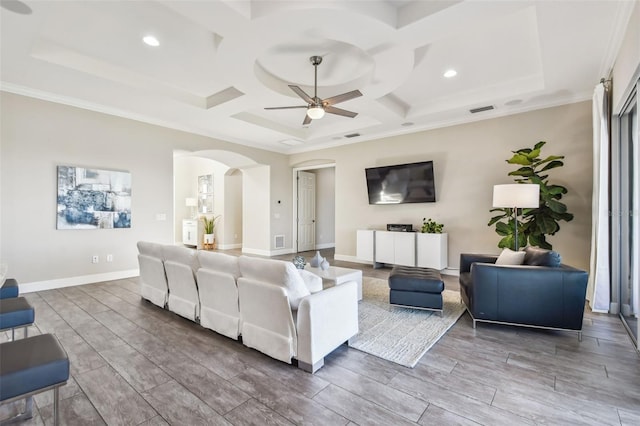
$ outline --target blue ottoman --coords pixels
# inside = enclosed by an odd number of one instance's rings
[[[18,297],[19,291],[18,282],[12,278],[7,278],[0,288],[0,299],[11,298]]]
[[[11,329],[12,331],[12,341],[15,337],[15,328],[21,327],[25,327],[25,337],[27,337],[28,330],[28,326],[33,324],[35,315],[33,308],[24,297],[13,297],[15,298],[4,299],[0,299],[0,331]]]
[[[439,272],[436,269],[401,266],[394,266],[390,274],[388,281],[390,289],[390,304],[406,307],[438,311],[442,316],[443,304],[442,293],[444,289],[444,283]]]
[[[58,415],[59,387],[65,385],[69,377],[69,361],[66,353],[55,337],[50,334],[44,334],[23,339],[0,344],[0,380],[2,384],[0,388],[0,403],[3,404],[26,398],[27,401],[25,411],[10,421],[27,419],[32,417],[32,396],[41,392],[54,389],[54,425],[58,425]]]

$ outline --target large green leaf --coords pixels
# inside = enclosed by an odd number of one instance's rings
[[[553,212],[563,214],[561,213],[565,213],[567,209],[566,205],[554,199],[547,199],[546,204]]]
[[[552,161],[544,166],[540,171],[545,171],[559,167],[561,167],[565,164],[561,161],[559,161],[555,160],[557,161]]]
[[[534,147],[534,149],[539,150],[547,143],[545,141],[541,141],[537,143],[536,143]]]
[[[506,223],[502,222],[497,222],[496,225],[496,231],[498,234],[503,236],[512,234],[514,231],[514,227],[510,226]]]
[[[516,164],[523,165],[528,166],[526,165],[531,165],[531,162],[527,156],[522,154],[516,154],[510,159],[506,161],[510,164]]]

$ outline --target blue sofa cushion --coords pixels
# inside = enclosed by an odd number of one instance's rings
[[[561,258],[560,254],[554,251],[535,247],[527,246],[524,251],[525,251],[524,265],[536,266],[559,267],[561,264]]]
[[[0,387],[0,401],[2,401],[67,381],[69,377],[69,363],[67,355],[55,337],[49,333],[0,344],[0,351],[2,355],[0,359],[0,376],[2,383]]]
[[[0,288],[0,299],[2,299],[18,297],[19,291],[17,280],[11,278],[7,278]]]
[[[0,329],[8,329],[33,324],[35,315],[33,307],[30,305],[24,297],[14,297],[16,298],[0,299]]]

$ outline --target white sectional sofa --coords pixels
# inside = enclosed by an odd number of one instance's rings
[[[142,297],[230,338],[237,339],[241,336],[243,344],[289,364],[296,358],[299,367],[313,373],[324,364],[324,357],[358,333],[357,282],[348,282],[323,291],[321,278],[307,271],[296,269],[292,262],[245,256],[236,257],[216,252],[198,251],[178,246],[139,242],[140,281]]]

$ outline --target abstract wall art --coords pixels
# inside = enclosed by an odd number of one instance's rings
[[[131,228],[131,176],[130,172],[104,170],[71,166],[57,166],[57,229],[98,229]]]

